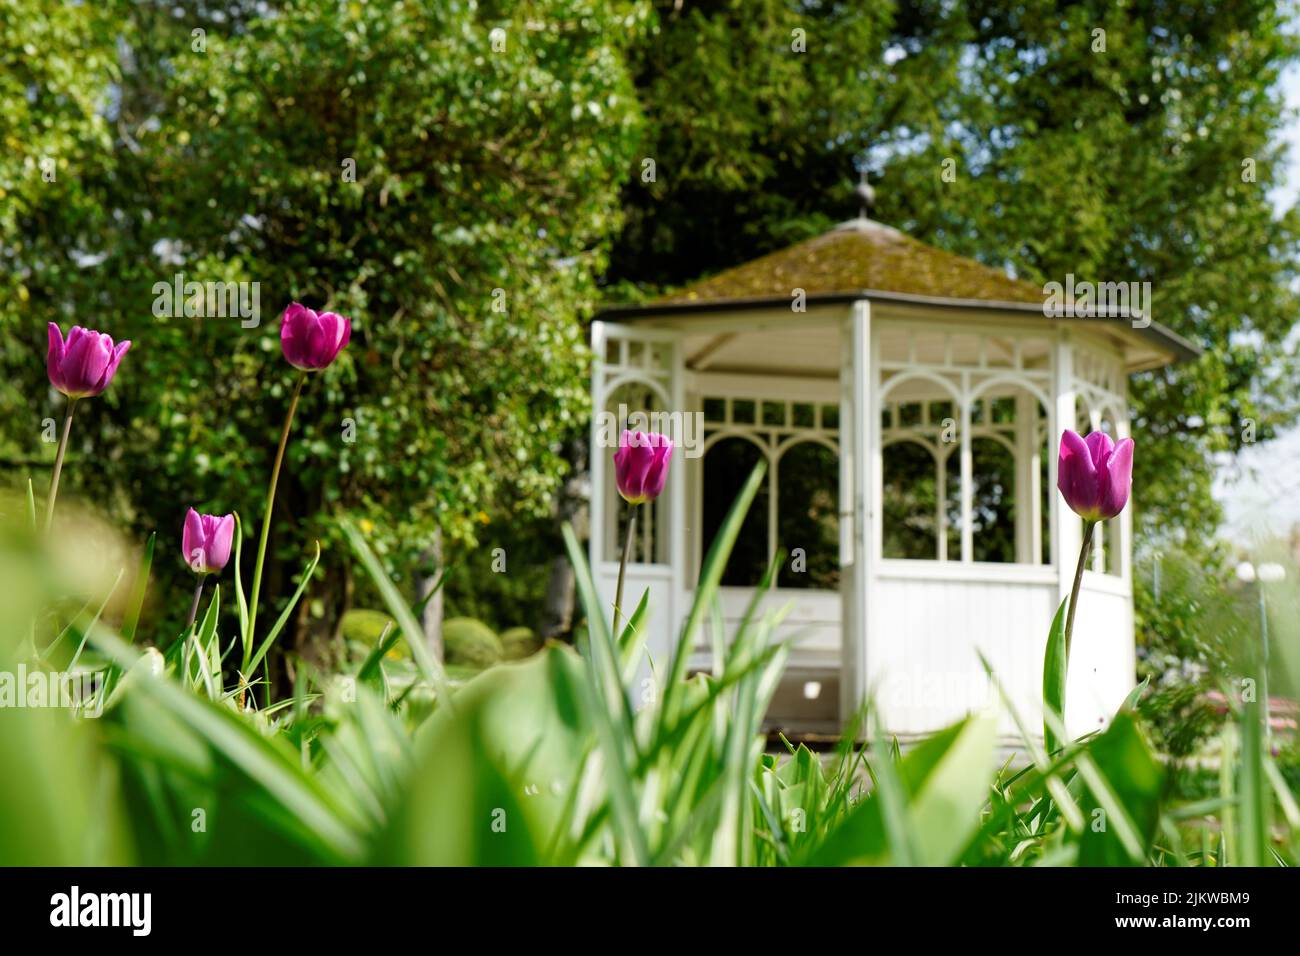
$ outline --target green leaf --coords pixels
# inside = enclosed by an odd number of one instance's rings
[[[620,678],[625,687],[630,685],[638,670],[648,633],[644,623],[648,613],[649,588],[643,594],[633,614],[624,628],[619,640]]]
[[[82,630],[82,639],[66,668],[69,672],[75,670],[82,653],[86,646],[88,637],[97,625],[106,606],[120,583],[125,569],[121,569],[118,573],[111,588],[105,596],[103,601],[89,622]]]
[[[381,666],[383,658],[387,655],[401,638],[401,633],[390,620],[385,626],[375,645],[368,653],[357,673],[358,680],[364,683],[377,681],[381,674]]]
[[[245,678],[250,679],[284,627],[308,585],[319,562],[321,552],[319,542],[315,542],[315,554],[305,567],[297,588],[272,628],[268,633],[244,672]]]
[[[1118,712],[1134,711],[1140,701],[1143,694],[1149,685],[1151,678],[1147,676],[1128,693]]]
[[[1064,713],[1068,664],[1065,642],[1065,623],[1068,601],[1068,597],[1060,605],[1052,622],[1046,646],[1043,669],[1043,707],[1064,721]],[[1058,738],[1046,718],[1044,724],[1044,745],[1049,756],[1059,750],[1064,741]]]
[[[567,833],[574,821],[566,800],[592,741],[592,722],[583,705],[586,664],[572,649],[552,644],[527,659],[490,668],[456,689],[456,710],[439,709],[419,728],[414,768],[405,793],[399,797],[392,827],[380,837],[381,862],[420,865],[518,865],[561,862],[568,849],[562,836],[558,848],[547,847],[556,829]],[[495,807],[504,810],[504,828],[493,829]],[[488,802],[494,793],[509,802]]]
[[[1264,730],[1263,711],[1257,695],[1241,708],[1240,756],[1238,761],[1239,823],[1238,851],[1240,855],[1240,865],[1253,867],[1264,866],[1269,845],[1269,788],[1266,781],[1264,767],[1268,756]]]
[[[1114,718],[1106,731],[1091,740],[1076,758],[1076,766],[1086,789],[1080,801],[1085,815],[1085,824],[1079,838],[1078,866],[1142,865],[1146,862],[1147,852],[1158,828],[1160,800],[1163,789],[1163,770],[1143,737],[1131,712],[1122,712]]]
[[[197,654],[200,672],[208,698],[215,701],[220,697],[222,689],[219,685],[220,675],[219,670],[214,674],[214,668],[209,657],[209,651],[215,632],[220,606],[220,588],[218,584],[214,589],[213,595],[203,619],[198,633],[191,635],[191,641]]]
[[[664,694],[662,716],[671,721],[676,715],[681,685],[685,680],[687,663],[695,643],[695,634],[717,593],[723,572],[748,510],[762,483],[766,468],[765,461],[760,459],[730,509],[711,545],[701,569],[692,605],[676,646]]]
[[[251,674],[252,669],[249,663],[252,654],[251,637],[249,630],[249,610],[242,583],[241,571],[242,523],[239,514],[235,511],[234,560],[234,586],[238,613],[243,662],[242,670],[246,674]]]
[[[301,764],[299,755],[274,738],[265,737],[256,727],[226,707],[194,695],[166,677],[147,677],[133,684],[133,692],[149,700],[171,718],[193,731],[209,746],[223,756],[238,772],[257,784],[269,810],[282,814],[298,836],[324,848],[338,862],[360,862],[364,845],[357,831],[357,820],[348,816],[341,806]],[[105,628],[97,626],[92,636],[93,643],[127,672],[139,657],[138,653]]]
[[[122,639],[131,644],[134,640],[146,595],[156,543],[156,531],[149,536],[128,603],[121,630]]]
[[[379,591],[390,613],[397,622],[401,632],[424,679],[434,686],[439,701],[451,705],[451,691],[444,669],[431,652],[424,632],[409,606],[398,591],[354,524],[348,518],[342,518],[339,523],[351,547]]]
[[[563,529],[564,540],[574,569],[578,594],[587,616],[591,655],[588,659],[588,680],[579,685],[584,689],[584,704],[593,716],[604,759],[614,818],[617,822],[623,842],[629,847],[637,865],[647,865],[650,860],[649,848],[637,817],[637,803],[629,765],[636,752],[634,731],[627,717],[626,698],[617,677],[613,644],[591,574],[572,527],[566,523]]]
[[[877,789],[846,816],[808,860],[812,865],[879,864],[943,866],[955,864],[979,828],[981,810],[986,804],[995,764],[996,718],[986,715],[971,717],[934,734],[917,744],[895,764],[883,740],[877,740],[875,768]]]

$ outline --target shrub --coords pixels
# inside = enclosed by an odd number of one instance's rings
[[[373,646],[390,626],[395,626],[392,618],[383,612],[366,609],[351,609],[342,617],[341,630],[345,640],[360,642],[368,648]]]
[[[530,656],[540,649],[543,642],[531,629],[523,626],[516,626],[503,631],[500,636],[505,660],[519,660]]]
[[[504,657],[502,642],[490,628],[476,619],[463,617],[446,620],[443,625],[443,635],[445,658],[447,664],[483,669],[501,661]]]

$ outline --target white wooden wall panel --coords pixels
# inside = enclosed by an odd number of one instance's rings
[[[756,617],[779,610],[789,604],[789,610],[783,622],[774,633],[775,640],[791,642],[789,667],[839,666],[842,636],[841,622],[842,602],[839,592],[804,589],[776,588],[760,600]],[[718,592],[723,615],[724,636],[728,643],[735,636],[752,597],[752,588],[724,587]],[[707,622],[694,648],[693,664],[700,668],[711,668],[711,622]]]
[[[994,691],[984,676],[978,653],[982,651],[1030,727],[1040,724],[1041,667],[1048,626],[1055,607],[1056,582],[1050,574],[1039,574],[1020,581],[1004,574],[927,579],[885,570],[878,583],[878,626],[867,638],[868,681],[891,732],[909,736],[933,731],[994,702]],[[1009,736],[1016,732],[1009,714],[1005,715],[1001,732]]]

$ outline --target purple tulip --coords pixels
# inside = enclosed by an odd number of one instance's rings
[[[659,496],[665,485],[674,444],[670,439],[659,433],[632,432],[625,430],[622,434],[619,448],[614,457],[616,484],[620,495],[630,504],[637,505],[653,500]]]
[[[292,366],[305,371],[317,371],[328,367],[350,340],[351,324],[349,319],[330,312],[318,313],[294,301],[286,310],[283,316],[281,328],[281,339],[283,354]]]
[[[200,514],[190,507],[186,514],[183,531],[182,546],[186,562],[195,573],[202,575],[220,572],[229,560],[235,523],[233,513],[222,516]]]
[[[1130,496],[1134,442],[1127,438],[1116,443],[1105,432],[1093,431],[1084,438],[1068,428],[1061,437],[1058,468],[1058,487],[1070,508],[1087,521],[1096,522],[1114,517],[1122,511]]]
[[[73,399],[98,395],[110,384],[121,360],[131,346],[129,339],[115,346],[112,336],[77,326],[72,327],[65,342],[58,324],[48,323],[49,343],[47,357],[47,371],[50,382],[59,391]]]

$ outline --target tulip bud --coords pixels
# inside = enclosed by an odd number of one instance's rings
[[[220,572],[229,560],[234,530],[234,514],[221,516],[200,514],[190,507],[187,512],[184,524],[182,546],[186,562],[195,573],[202,575]]]
[[[621,435],[620,446],[614,457],[616,483],[619,493],[628,503],[636,505],[651,501],[658,497],[665,484],[674,443],[664,435],[657,433],[632,432],[625,430]]]
[[[295,367],[305,371],[322,370],[330,365],[350,340],[351,324],[349,319],[330,312],[318,313],[295,302],[286,309],[282,319],[281,330],[282,351],[287,361]]]
[[[70,398],[90,397],[100,394],[111,382],[122,358],[131,346],[129,339],[115,346],[112,336],[73,325],[65,342],[58,324],[49,323],[48,332],[47,371],[51,385]]]
[[[1130,496],[1134,442],[1127,438],[1115,443],[1105,432],[1093,431],[1084,438],[1067,429],[1061,437],[1058,465],[1058,487],[1069,507],[1087,521],[1096,522],[1114,517],[1122,511]]]

